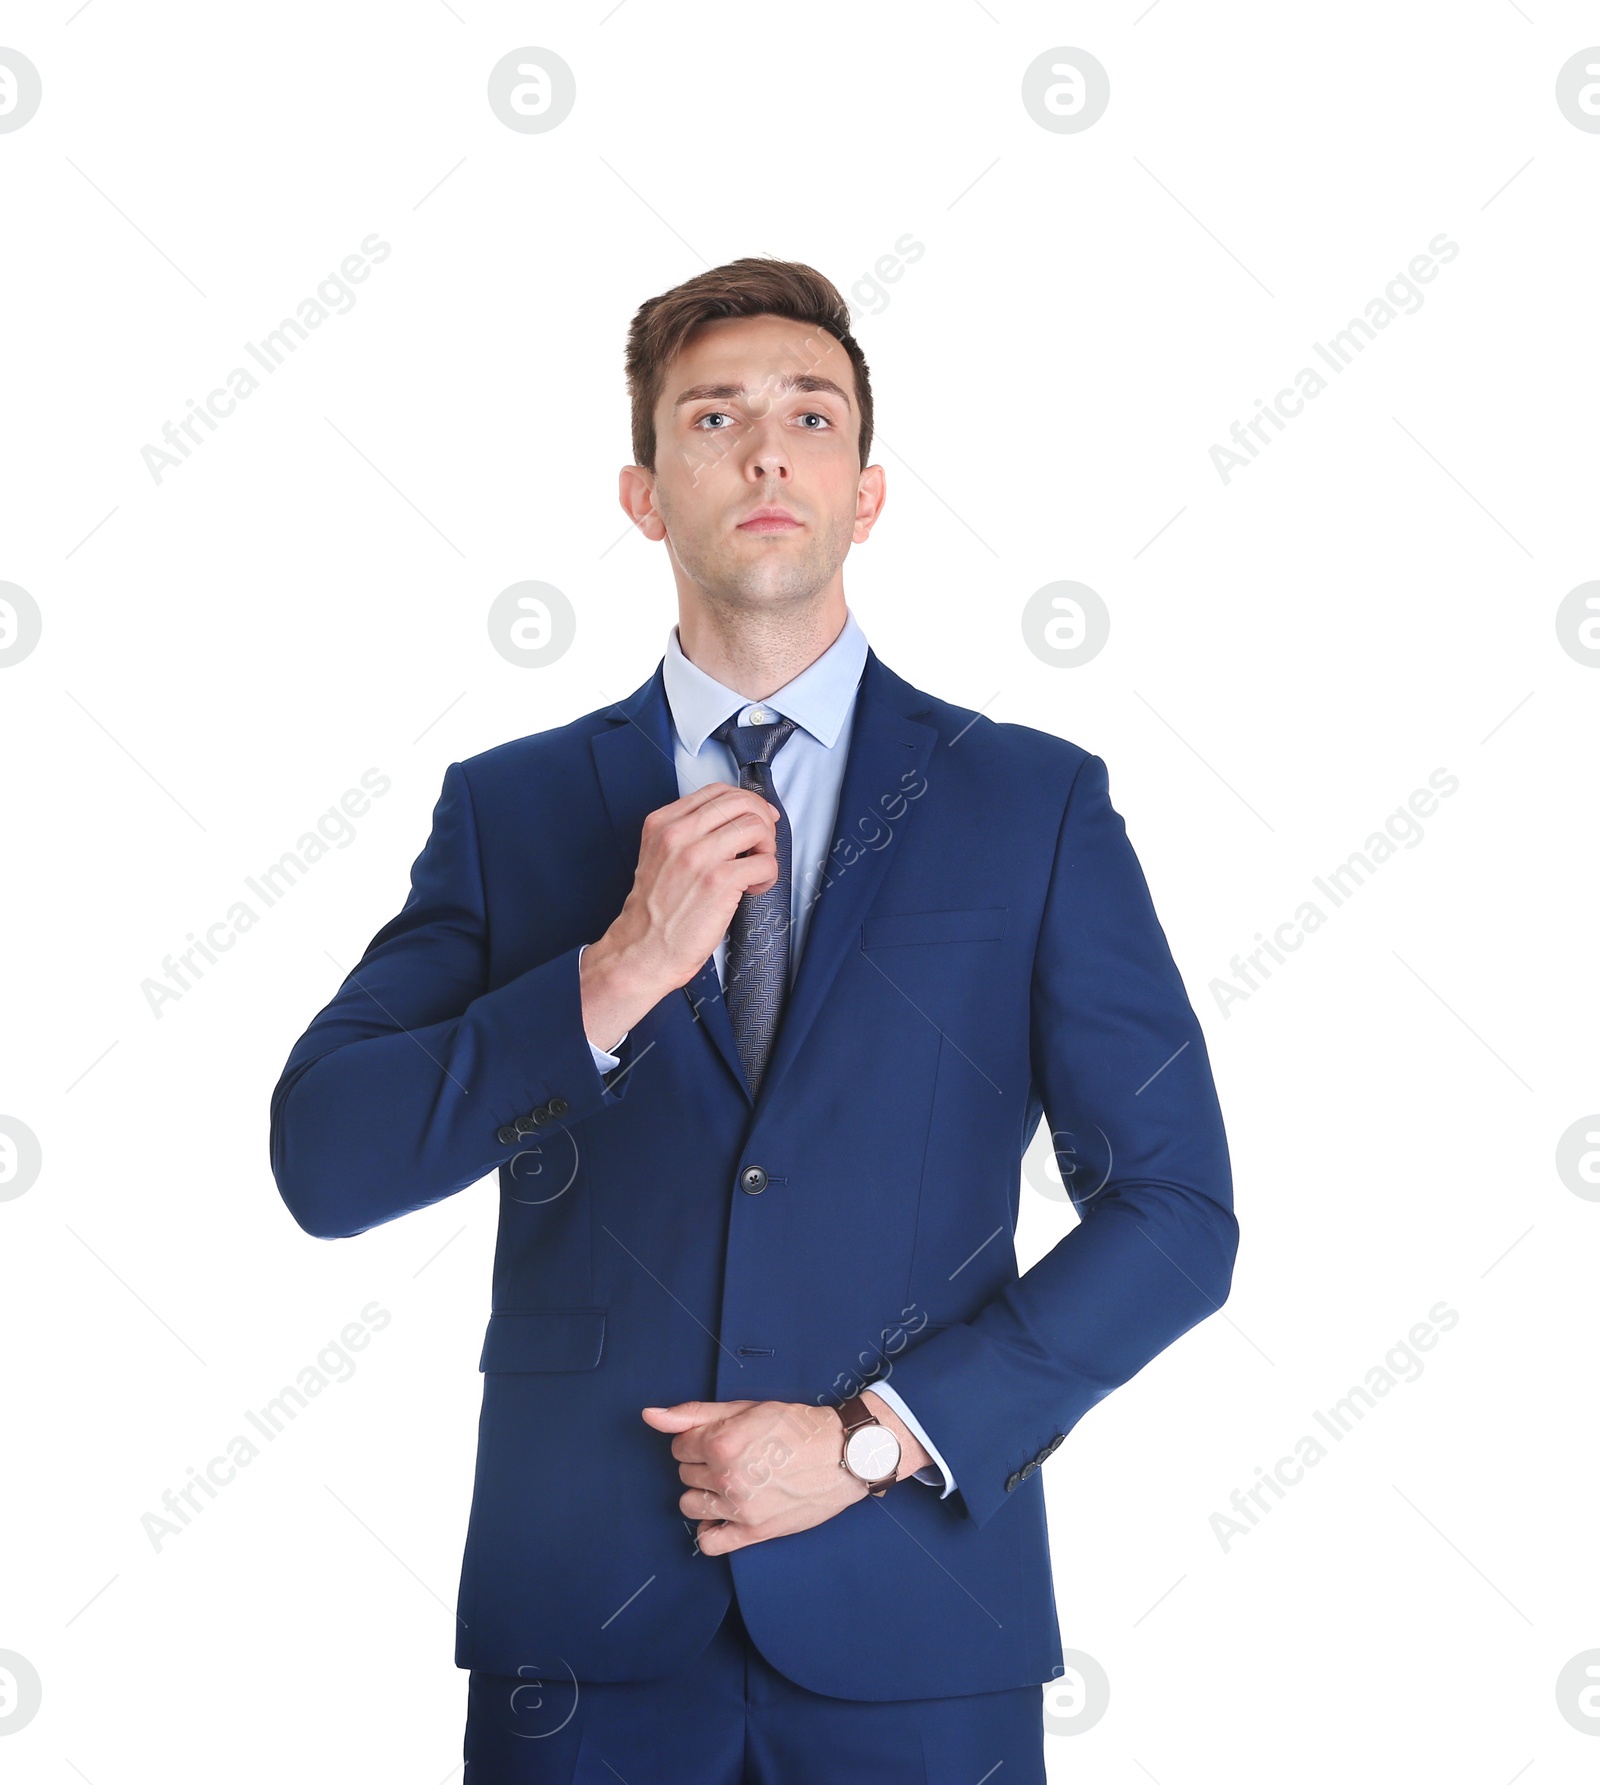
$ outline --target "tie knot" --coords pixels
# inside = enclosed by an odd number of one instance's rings
[[[753,763],[768,763],[796,728],[796,720],[780,717],[773,723],[762,725],[740,725],[735,716],[716,728],[713,735],[730,748],[738,765],[742,769]]]

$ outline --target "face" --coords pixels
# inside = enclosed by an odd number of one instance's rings
[[[667,542],[681,596],[728,608],[771,607],[836,595],[843,607],[842,565],[852,543],[865,542],[882,506],[885,484],[880,466],[861,468],[858,458],[860,419],[850,358],[832,334],[784,317],[723,318],[703,326],[668,367],[655,412],[657,449],[655,473],[633,465],[622,472],[622,503],[646,537]]]

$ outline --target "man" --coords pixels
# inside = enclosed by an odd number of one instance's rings
[[[293,1050],[272,1101],[272,1165],[287,1207],[312,1235],[351,1236],[499,1173],[499,1224],[475,1488],[461,1582],[456,1662],[470,1671],[465,1785],[601,1779],[773,1785],[1044,1779],[1040,1686],[1062,1671],[1040,1467],[1088,1409],[1226,1299],[1237,1245],[1226,1140],[1202,1037],[1097,757],[1047,732],[986,718],[914,689],[876,658],[846,605],[841,567],[883,511],[867,369],[837,289],[808,266],[745,258],[643,304],[628,337],[635,461],[621,472],[622,506],[673,566],[679,618],[650,680],[620,703],[450,766],[406,902]],[[1021,1157],[1044,1115],[1080,1223],[1023,1276],[1013,1254]]]

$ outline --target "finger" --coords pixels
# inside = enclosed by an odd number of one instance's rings
[[[727,864],[723,871],[730,887],[737,887],[741,893],[761,894],[776,885],[781,869],[774,849],[751,849]]]
[[[652,1406],[643,1408],[641,1413],[646,1422],[659,1431],[684,1432],[725,1417],[730,1406],[743,1406],[749,1403],[726,1403],[687,1401],[663,1407]]]
[[[680,858],[698,874],[708,876],[732,870],[736,878],[740,870],[748,870],[752,864],[760,864],[762,871],[777,872],[777,842],[775,825],[754,815],[741,815],[691,844]]]
[[[779,809],[762,794],[755,790],[724,782],[711,782],[701,790],[711,796],[700,810],[708,812],[714,823],[728,823],[742,809],[748,811],[769,825],[775,823]]]
[[[701,1486],[697,1486],[685,1490],[680,1496],[678,1504],[681,1513],[688,1517],[696,1517],[703,1523],[732,1519],[736,1510],[711,1489]]]
[[[741,815],[756,819],[770,831],[775,827],[777,811],[770,801],[753,791],[718,781],[713,781],[650,815],[656,822],[652,828],[669,829],[684,842],[696,841]]]
[[[692,814],[729,796],[754,800],[767,804],[764,797],[744,788],[719,780],[715,780],[707,783],[658,810],[675,816]]]
[[[721,855],[732,849],[734,859],[762,854],[776,855],[776,825],[770,820],[764,820],[761,814],[747,814],[735,814],[700,841],[700,845],[710,853]]]
[[[718,1555],[764,1540],[749,1528],[735,1523],[718,1523],[703,1521],[697,1533],[697,1545],[703,1554]]]
[[[700,1520],[695,1529],[695,1547],[700,1553],[711,1554],[716,1552],[705,1548],[704,1539],[708,1532],[725,1528],[722,1521],[710,1520]]]

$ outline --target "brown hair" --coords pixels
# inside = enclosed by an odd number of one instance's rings
[[[745,257],[698,275],[640,305],[629,327],[625,365],[631,401],[633,462],[654,472],[656,448],[654,413],[661,392],[667,366],[701,325],[719,318],[772,314],[815,325],[835,337],[844,347],[854,368],[856,396],[861,418],[858,444],[860,465],[867,465],[873,429],[873,405],[868,368],[860,346],[849,331],[849,306],[832,282],[806,264],[765,258]]]

